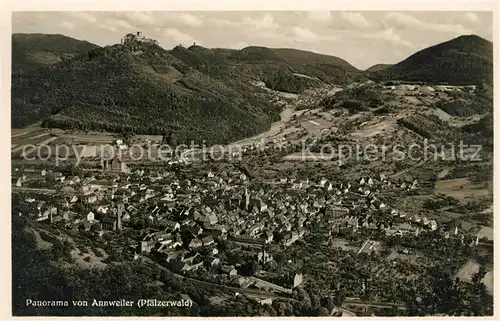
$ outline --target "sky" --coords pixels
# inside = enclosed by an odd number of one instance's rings
[[[359,69],[365,69],[375,64],[384,63],[392,64],[401,61],[417,51],[464,34],[475,34],[492,41],[492,27],[493,17],[491,12],[447,12],[443,11],[429,12],[368,12],[331,11],[311,12],[213,11],[195,12],[139,11],[121,12],[103,11],[99,12],[69,11],[54,12],[40,11],[38,12],[12,12],[12,33],[36,33],[61,34],[94,43],[101,46],[117,44],[126,33],[140,31],[147,37],[156,39],[163,48],[170,49],[180,44],[187,47],[194,43],[209,48],[227,48],[240,49],[251,45],[278,48],[294,48],[332,55],[345,59]]]

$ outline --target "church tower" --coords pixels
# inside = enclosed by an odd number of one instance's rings
[[[247,212],[249,208],[250,198],[250,193],[249,195],[248,190],[249,189],[245,188],[245,209]]]
[[[122,218],[124,206],[123,204],[119,204],[118,206],[117,217],[117,223],[116,225],[117,231],[121,231],[122,229]]]

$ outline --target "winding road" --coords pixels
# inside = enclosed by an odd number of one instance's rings
[[[287,123],[289,122],[292,117],[295,108],[290,107],[286,107],[280,114],[281,118],[279,121],[272,123],[270,129],[253,137],[247,138],[231,143],[220,148],[214,149],[217,151],[221,150],[228,151],[237,151],[241,150],[244,146],[249,146],[259,141],[265,141],[276,135],[280,133],[281,130],[285,128]],[[189,149],[183,152],[182,151],[180,158],[184,160],[188,160],[193,158],[202,151],[200,149]]]

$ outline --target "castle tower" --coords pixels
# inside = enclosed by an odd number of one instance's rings
[[[249,195],[248,190],[249,189],[245,188],[245,210],[247,210],[248,212],[250,200],[250,193]]]
[[[262,265],[261,269],[264,270],[265,270],[266,256],[266,248],[265,243],[262,247]]]

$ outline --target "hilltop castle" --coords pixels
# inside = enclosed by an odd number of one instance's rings
[[[136,34],[130,33],[126,34],[121,40],[121,44],[131,43],[133,42],[146,43],[150,43],[158,45],[158,41],[154,39],[148,38],[147,37],[143,36],[141,31],[137,31]]]

